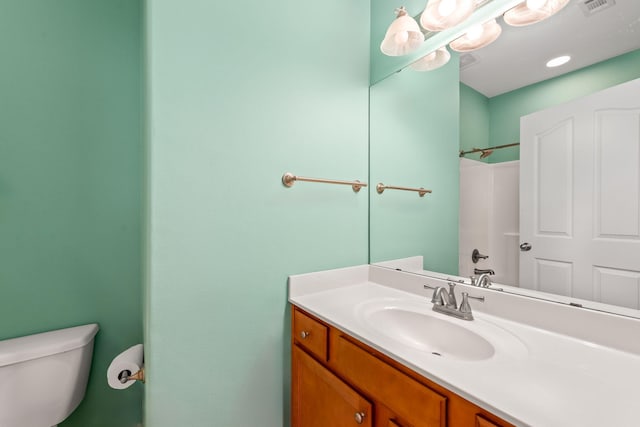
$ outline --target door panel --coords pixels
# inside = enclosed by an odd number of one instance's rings
[[[536,159],[535,176],[537,191],[537,212],[533,212],[536,223],[536,233],[542,235],[571,236],[572,230],[573,184],[572,180],[573,174],[572,156],[573,146],[573,120],[568,119],[561,123],[536,135],[533,141]]]
[[[598,301],[610,304],[627,307],[635,309],[640,309],[640,271],[634,271],[620,270],[602,267],[594,267],[594,293]]]
[[[596,236],[601,237],[639,239],[640,235],[640,182],[638,166],[640,155],[640,145],[638,129],[640,128],[640,110],[604,110],[595,113],[596,121],[596,139],[597,161],[595,173],[596,220],[597,228]]]
[[[536,259],[536,282],[540,291],[557,293],[565,295],[572,295],[572,275],[573,265],[570,263],[551,260],[540,259]]]

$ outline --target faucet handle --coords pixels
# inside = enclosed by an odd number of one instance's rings
[[[456,284],[453,282],[449,282],[449,292],[448,290],[449,298],[449,306],[454,309],[457,308],[457,302],[455,294],[455,288]]]
[[[431,303],[437,305],[441,305],[443,304],[441,296],[441,292],[443,291],[443,288],[439,287],[434,287],[436,288],[428,287],[432,289],[433,289],[433,293],[431,301]],[[425,285],[424,284],[425,288],[429,286]]]
[[[474,249],[472,253],[472,260],[474,264],[478,262],[481,259],[487,259],[488,257],[488,255],[484,255],[479,252],[478,249]]]
[[[468,297],[469,297],[467,292],[462,292],[462,301],[459,309],[460,313],[465,314],[469,314],[467,315],[472,316],[472,310],[470,305],[468,301]]]

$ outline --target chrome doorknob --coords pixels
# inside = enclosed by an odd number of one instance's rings
[[[355,420],[357,424],[361,424],[364,422],[365,414],[364,412],[359,412],[355,413]]]
[[[524,252],[526,251],[530,251],[532,248],[531,244],[530,244],[526,242],[519,245],[520,249],[520,250]]]

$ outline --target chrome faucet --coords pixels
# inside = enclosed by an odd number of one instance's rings
[[[431,302],[433,303],[433,310],[439,312],[465,320],[473,320],[473,316],[471,308],[468,301],[468,293],[462,291],[462,302],[458,308],[454,291],[455,287],[455,283],[449,283],[449,288],[448,292],[444,287],[439,286],[434,288],[427,285],[423,287],[434,289],[434,290]]]
[[[449,283],[449,288],[448,292],[444,287],[435,287],[431,302],[436,305],[440,305],[449,308],[457,309],[457,303],[454,290],[456,285],[453,283]]]
[[[487,288],[491,286],[492,282],[491,281],[490,274],[488,273],[483,273],[477,278],[475,282],[475,286]]]

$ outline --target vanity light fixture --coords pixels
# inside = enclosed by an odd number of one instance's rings
[[[410,68],[417,71],[429,71],[434,70],[448,63],[451,56],[445,45],[436,50],[421,58],[410,65]]]
[[[505,22],[512,26],[525,26],[539,22],[555,14],[567,5],[570,0],[526,0],[506,12],[503,17]]]
[[[547,62],[546,66],[550,68],[557,67],[565,64],[569,62],[571,58],[570,56],[566,55],[562,56],[560,56],[552,59]]]
[[[430,0],[420,18],[420,22],[423,28],[430,31],[441,31],[455,26],[467,19],[475,9],[476,3],[472,0]]]
[[[382,53],[389,56],[401,56],[412,52],[418,49],[424,40],[424,35],[415,19],[408,15],[404,5],[396,10],[397,17],[388,28],[385,36],[380,46]]]
[[[494,18],[484,23],[472,26],[464,35],[451,42],[449,46],[454,50],[458,52],[469,52],[479,49],[488,45],[497,39],[503,30]]]

